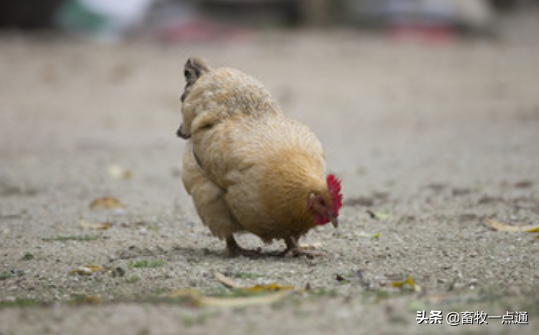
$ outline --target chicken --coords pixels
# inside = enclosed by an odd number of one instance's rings
[[[254,234],[267,243],[275,239],[283,239],[287,248],[282,254],[301,255],[309,252],[298,248],[298,239],[313,228],[331,222],[337,228],[339,211],[342,204],[341,181],[331,175],[324,177],[325,157],[321,144],[313,132],[303,124],[285,117],[265,87],[255,79],[237,70],[229,68],[212,69],[203,61],[197,58],[190,58],[185,65],[186,88],[181,98],[183,123],[178,130],[178,136],[188,140],[183,162],[182,180],[186,190],[191,196],[201,220],[215,236],[226,241],[228,255],[252,255],[257,252],[240,248],[233,235],[244,231]]]

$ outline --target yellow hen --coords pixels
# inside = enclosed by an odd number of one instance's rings
[[[178,136],[188,140],[183,163],[182,181],[193,202],[202,221],[217,238],[226,240],[227,251],[231,255],[251,255],[255,252],[241,248],[234,239],[234,233],[249,232],[258,236],[265,242],[270,242],[274,239],[283,239],[287,247],[283,254],[299,255],[306,252],[298,248],[298,239],[312,228],[330,222],[337,228],[339,211],[342,201],[340,181],[332,175],[324,177],[325,157],[321,144],[313,132],[303,124],[286,118],[267,90],[257,80],[234,69],[226,68],[213,69],[200,59],[190,57],[185,66],[186,87],[182,99],[182,110],[183,122],[178,131]]]

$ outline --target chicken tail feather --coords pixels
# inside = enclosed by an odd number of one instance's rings
[[[197,80],[204,74],[210,71],[211,69],[203,59],[196,57],[190,57],[187,61],[184,68],[184,74],[186,81],[186,86],[184,92],[181,97],[182,103],[188,95],[192,87]]]

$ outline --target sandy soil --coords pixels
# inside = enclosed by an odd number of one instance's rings
[[[244,41],[166,46],[145,40],[105,46],[55,37],[1,36],[0,47],[0,334],[206,334],[210,333],[311,334],[407,334],[434,333],[537,334],[539,329],[539,242],[535,234],[496,232],[485,224],[486,217],[513,226],[539,224],[539,42],[534,38],[517,38],[515,30],[497,39],[464,41],[448,45],[396,43],[384,38],[349,32],[323,32],[267,33]],[[328,169],[343,179],[346,202],[338,231],[329,226],[312,231],[303,242],[313,244],[326,255],[317,259],[264,257],[260,259],[228,258],[223,254],[224,243],[212,237],[199,220],[179,178],[184,142],[174,136],[180,122],[179,99],[183,86],[182,65],[189,55],[201,55],[215,65],[236,67],[262,80],[291,117],[301,120],[317,132],[328,154]],[[217,270],[243,285],[275,283],[298,288],[276,303],[238,308],[195,307],[184,299],[167,299],[169,293],[186,287],[217,297],[231,295],[212,275]],[[501,325],[501,320],[489,319],[487,325],[417,325],[416,316],[419,310],[443,312],[483,311],[494,317],[517,311],[528,312],[528,324]],[[103,196],[114,196],[126,206],[121,210],[91,210],[90,201]],[[102,271],[89,276],[69,275],[69,271],[92,263],[110,270],[121,267],[125,274]],[[253,236],[241,236],[240,244],[268,252],[283,249],[282,243],[265,246]],[[131,179],[115,179],[108,171],[113,163],[132,171]],[[94,223],[111,222],[109,230],[83,230],[78,223],[82,219]],[[416,292],[391,286],[409,275],[420,288]],[[157,261],[158,268],[132,267],[134,261]],[[370,217],[368,210],[389,215],[380,219]]]

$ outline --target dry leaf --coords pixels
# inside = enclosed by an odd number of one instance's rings
[[[361,238],[374,238],[378,239],[380,237],[380,233],[372,234],[373,233],[368,233],[356,232],[355,235],[356,237]]]
[[[94,200],[90,203],[90,208],[93,209],[108,209],[123,208],[123,205],[116,199],[112,197],[101,197],[103,198],[98,198]]]
[[[87,229],[105,230],[111,227],[111,224],[107,222],[105,223],[98,224],[89,222],[81,219],[79,223],[82,228]]]
[[[209,306],[225,308],[236,308],[249,306],[256,305],[267,305],[275,303],[281,300],[287,296],[289,292],[283,291],[272,293],[267,294],[248,297],[224,298],[208,297],[204,296],[200,297],[199,303],[203,306]]]
[[[322,243],[320,242],[316,242],[312,243],[304,244],[303,243],[298,246],[298,249],[303,250],[315,250],[322,247]]]
[[[79,294],[75,294],[74,297],[71,302],[75,304],[99,304],[103,301],[102,300],[101,296],[97,295]]]
[[[491,227],[498,231],[509,232],[528,232],[532,233],[535,232],[539,232],[539,226],[530,225],[526,226],[516,226],[506,225],[493,220],[487,218],[486,221]]]
[[[247,292],[257,293],[262,292],[285,291],[295,290],[293,286],[282,286],[275,283],[270,283],[272,284],[258,285],[257,285],[249,287],[245,287],[241,289],[242,291]]]
[[[414,283],[414,282],[411,276],[408,276],[406,280],[402,281],[396,281],[392,283],[392,286],[397,288],[401,288],[401,289],[407,286],[411,287],[413,290],[417,292],[420,291],[420,287]]]
[[[76,274],[89,276],[96,272],[102,271],[106,270],[101,266],[97,265],[86,265],[70,271],[69,270],[69,274],[72,275]]]
[[[214,275],[218,281],[226,287],[228,288],[241,289],[243,286],[234,281],[228,277],[218,272],[214,272]]]
[[[389,219],[390,215],[386,213],[380,212],[375,212],[371,210],[370,210],[365,211],[370,215],[371,218],[378,220],[385,220]]]
[[[130,179],[132,176],[132,171],[128,169],[124,168],[119,165],[115,164],[109,166],[109,175],[114,178],[119,179]]]
[[[218,272],[214,272],[215,278],[226,287],[235,289],[247,293],[251,293],[255,295],[231,297],[216,297],[206,296],[197,290],[189,289],[183,289],[172,292],[168,294],[168,298],[185,298],[190,300],[190,302],[197,306],[209,306],[225,308],[233,308],[244,307],[254,305],[263,305],[272,304],[284,298],[295,287],[289,286],[281,286],[274,283],[266,285],[258,285],[247,287],[241,285],[224,275]]]
[[[214,272],[214,275],[218,281],[228,288],[232,288],[240,290],[244,292],[254,293],[276,291],[280,291],[293,290],[296,289],[292,286],[281,286],[275,283],[264,285],[247,286],[243,286],[224,275],[218,272]]]
[[[233,308],[244,307],[254,305],[263,305],[272,304],[281,300],[289,293],[285,291],[283,291],[261,295],[245,297],[233,297],[229,298],[211,297],[205,296],[198,291],[189,289],[187,290],[180,290],[172,292],[167,296],[170,298],[187,298],[194,304],[198,306],[209,306],[225,308]]]

